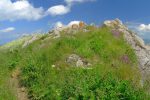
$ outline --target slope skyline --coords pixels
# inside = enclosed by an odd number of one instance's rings
[[[150,16],[148,12],[150,8],[149,5],[150,1],[146,0],[121,0],[123,1],[117,0],[112,0],[114,1],[108,0],[56,0],[43,0],[1,0],[0,3],[1,8],[0,9],[0,41],[0,45],[6,43],[15,39],[23,35],[28,34],[39,32],[46,32],[52,28],[53,27],[54,27],[57,22],[60,22],[64,24],[68,24],[71,21],[76,21],[81,20],[89,24],[92,23],[96,23],[94,24],[99,25],[105,20],[118,18],[122,20],[128,27],[137,32],[145,39],[150,39],[149,33],[150,31],[150,24],[149,26],[150,20]]]

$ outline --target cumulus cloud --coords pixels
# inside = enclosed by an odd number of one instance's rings
[[[66,14],[70,12],[72,7],[74,3],[81,3],[86,2],[97,1],[95,0],[65,0],[66,6],[62,5],[56,5],[51,7],[46,11],[46,15],[50,15],[54,16],[58,15],[62,15]]]
[[[92,1],[92,2],[97,0],[66,0],[64,1],[69,5],[71,5],[75,3],[80,3],[87,2],[91,2]]]
[[[14,31],[16,29],[13,27],[8,27],[8,28],[0,30],[0,32],[1,32],[5,33]]]
[[[37,20],[43,17],[43,13],[44,11],[42,7],[36,8],[27,1],[23,0],[24,1],[19,1],[13,2],[10,0],[0,0],[0,20],[11,20],[11,21],[20,19],[33,20]]]
[[[126,23],[126,24],[130,30],[134,31],[136,33],[141,37],[144,39],[146,39],[150,40],[150,24],[146,24],[137,22],[130,22]]]
[[[64,26],[65,26],[62,22],[58,21],[59,22],[56,22],[54,27],[56,28],[60,28]]]
[[[139,31],[144,31],[145,32],[149,31],[150,33],[150,24],[146,25],[147,24],[140,24],[138,28]]]
[[[37,7],[39,8],[33,7],[35,6],[31,4],[30,5],[29,0],[15,0],[13,3],[12,0],[0,0],[0,20],[8,20],[12,21],[24,19],[27,20],[37,20],[49,15],[54,16],[59,15],[63,15],[69,13],[71,11],[71,7],[72,7],[74,3],[80,3],[92,1],[96,1],[94,0],[64,0],[66,4],[67,5],[56,5],[51,7],[47,10],[45,11],[43,7]]]
[[[78,24],[82,21],[72,21],[70,22],[66,25],[64,24],[60,21],[59,21],[54,24],[54,28],[59,28],[66,27],[70,27],[75,24],[78,25],[80,25]]]
[[[68,26],[72,26],[73,24],[77,24],[77,25],[81,22],[79,21],[71,21],[68,25]]]
[[[54,28],[59,28],[66,27],[70,27],[75,24],[78,25],[80,25],[78,24],[82,21],[76,21],[78,20],[74,21],[70,21],[68,24],[64,24],[60,21],[59,21],[54,24]]]
[[[55,5],[57,6],[50,7],[47,11],[47,13],[53,16],[58,15],[63,15],[69,12],[70,10],[70,8],[66,6],[62,5]]]

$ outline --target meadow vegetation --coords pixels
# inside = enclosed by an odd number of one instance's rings
[[[9,78],[11,72],[17,68],[21,69],[21,73],[19,77],[21,86],[25,86],[28,91],[28,95],[31,100],[67,100],[65,99],[74,100],[146,100],[150,99],[150,98],[142,87],[140,83],[141,77],[138,68],[138,64],[136,56],[132,48],[127,44],[123,38],[123,33],[116,37],[112,32],[112,30],[106,27],[96,28],[88,26],[89,32],[78,31],[76,34],[68,34],[64,32],[61,32],[61,37],[56,39],[48,38],[49,35],[46,35],[40,38],[25,48],[21,48],[21,46],[19,46],[10,51],[11,50],[1,51],[0,54],[0,61],[3,61],[0,64],[0,86],[2,94],[0,90],[0,97],[5,100],[12,95],[12,99],[14,94],[9,92],[12,91],[4,88],[7,88],[7,81]],[[90,62],[91,64],[90,68],[77,67],[68,65],[66,62],[67,57],[72,54],[76,54]],[[57,67],[52,67],[53,64]],[[15,96],[14,99],[9,100],[15,100]]]

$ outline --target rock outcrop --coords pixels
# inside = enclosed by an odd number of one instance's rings
[[[79,56],[75,54],[71,54],[66,60],[67,64],[68,64],[72,66],[79,67],[87,67],[91,65],[89,62],[83,59]]]
[[[31,39],[24,42],[24,45],[23,43],[22,48],[24,48],[39,38],[35,35],[33,35]]]
[[[119,19],[115,19],[117,20],[105,21],[104,24],[105,26],[110,27],[110,28],[118,31],[122,33],[123,33],[124,37],[124,38],[127,42],[128,43],[130,44],[135,51],[136,55],[138,59],[139,64],[139,68],[142,75],[142,79],[145,81],[146,80],[150,77],[149,74],[150,76],[150,47],[147,45],[145,45],[143,40],[135,33],[131,31],[124,25],[123,24]]]
[[[63,31],[68,34],[74,34],[78,31],[81,30],[79,31],[84,30],[82,31],[87,32],[89,31],[85,29],[86,25],[83,21],[72,21],[67,25],[60,25],[56,27],[52,30],[48,32],[53,38],[58,38],[62,35],[60,33]]]

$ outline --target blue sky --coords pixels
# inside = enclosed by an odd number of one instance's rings
[[[68,24],[70,21],[79,20],[85,21],[87,23],[94,23],[98,25],[102,23],[105,20],[118,18],[122,20],[127,26],[140,34],[143,38],[150,39],[150,12],[149,14],[150,8],[150,0],[0,0],[0,44],[3,44],[10,41],[15,39],[25,34],[28,34],[40,32],[46,32],[52,28],[55,24],[55,23],[60,22],[64,24]]]

